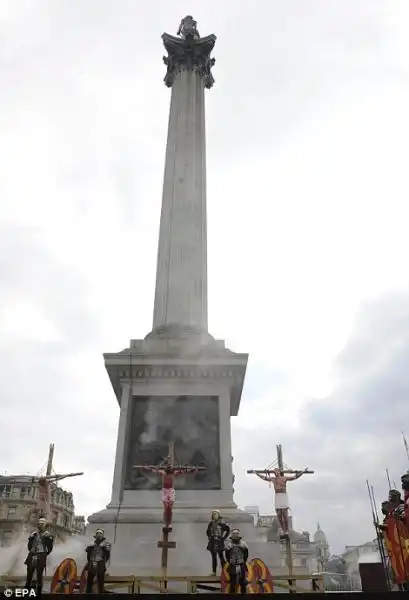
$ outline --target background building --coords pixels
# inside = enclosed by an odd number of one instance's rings
[[[86,521],[84,516],[74,516],[73,520],[72,533],[74,534],[85,535],[86,529]]]
[[[257,506],[245,506],[244,509],[244,511],[252,516],[254,520],[254,526],[255,524],[256,526],[260,516],[259,513],[259,507]]]
[[[310,534],[306,531],[298,532],[293,529],[293,518],[289,515],[289,533],[292,545],[293,565],[295,572],[301,573],[302,572],[311,573],[317,571],[316,549],[315,545],[310,539]],[[265,542],[279,543],[281,548],[281,570],[287,570],[285,543],[280,543],[280,535],[278,521],[276,515],[260,515],[259,510],[257,506],[247,506],[243,509],[254,517],[258,534],[258,538]]]
[[[9,546],[22,531],[25,526],[34,527],[36,520],[36,509],[39,493],[38,477],[18,476],[0,476],[0,546]],[[48,528],[53,532],[58,539],[64,539],[74,533],[83,533],[85,529],[85,518],[81,516],[75,516],[73,494],[54,484],[51,484],[50,515],[50,523]]]
[[[358,546],[346,546],[342,558],[345,562],[345,571],[348,581],[349,589],[360,590],[361,588],[361,580],[359,572],[359,564],[362,562],[381,562],[377,539]]]
[[[318,571],[323,573],[327,568],[328,562],[330,558],[330,548],[325,534],[320,527],[319,521],[317,524],[317,530],[314,535],[314,543],[316,547],[316,552]]]

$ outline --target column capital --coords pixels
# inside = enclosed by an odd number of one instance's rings
[[[210,57],[216,41],[216,36],[212,34],[201,39],[196,27],[196,23],[191,16],[186,16],[181,22],[178,32],[178,37],[165,33],[162,36],[163,43],[169,55],[162,58],[167,67],[167,71],[164,81],[168,87],[172,87],[176,74],[183,70],[196,71],[203,80],[206,88],[210,88],[214,85],[214,80],[211,69],[215,63],[215,59]]]

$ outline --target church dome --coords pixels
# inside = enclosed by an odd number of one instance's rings
[[[317,525],[317,530],[314,535],[314,542],[321,545],[326,545],[328,544],[327,539],[325,534],[320,527],[319,521]]]

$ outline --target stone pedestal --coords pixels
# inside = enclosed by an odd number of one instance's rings
[[[233,499],[233,484],[230,417],[237,415],[247,362],[247,355],[233,353],[226,349],[223,342],[214,340],[209,334],[205,336],[179,330],[179,338],[173,329],[173,338],[153,333],[144,340],[132,340],[129,348],[118,354],[105,354],[105,364],[120,407],[120,416],[111,502],[106,509],[89,517],[91,528],[103,527],[109,539],[114,541],[111,571],[124,573],[132,567],[134,573],[147,574],[160,567],[160,551],[156,546],[161,536],[163,516],[160,492],[161,482],[159,477],[153,474],[133,474],[132,464],[155,464],[166,455],[168,436],[174,436],[176,461],[195,465],[194,455],[203,451],[204,466],[213,464],[211,479],[204,473],[202,481],[190,476],[176,479],[176,501],[174,509],[174,532],[171,536],[177,543],[177,548],[170,551],[169,572],[204,574],[208,569],[205,531],[212,509],[219,509],[231,525],[241,528],[245,537],[255,538],[253,517],[238,509]],[[182,411],[182,419],[178,413],[172,423],[173,402],[182,397],[190,406],[198,399],[193,413]],[[154,414],[152,424],[146,416],[146,407],[163,404],[165,409]],[[210,401],[213,413],[208,417],[199,407]],[[208,439],[208,428],[212,428],[217,437]],[[143,404],[144,410],[137,416],[138,402]],[[141,453],[148,451],[147,461],[141,460]]]
[[[161,549],[156,546],[162,535],[162,514],[160,510],[137,510],[121,509],[119,513],[111,508],[96,514],[92,518],[98,518],[99,522],[92,523],[92,528],[103,527],[109,540],[114,540],[109,572],[116,575],[160,576],[161,572]],[[207,540],[205,533],[209,519],[208,510],[192,509],[188,511],[176,508],[174,512],[173,530],[168,539],[176,542],[176,548],[169,550],[168,567],[168,574],[175,576],[209,575],[211,571],[211,554],[206,550]],[[280,564],[280,545],[273,543],[266,543],[258,539],[253,523],[248,521],[248,515],[237,510],[223,511],[224,516],[231,527],[238,527],[249,544],[250,556],[262,558],[270,567],[275,568]]]

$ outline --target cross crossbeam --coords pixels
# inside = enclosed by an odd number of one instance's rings
[[[280,470],[280,474],[313,474],[316,473],[312,470],[306,469],[302,470],[298,470],[288,469],[286,470]],[[260,469],[258,470],[247,470],[247,474],[269,474],[274,475],[275,473],[275,469]]]

